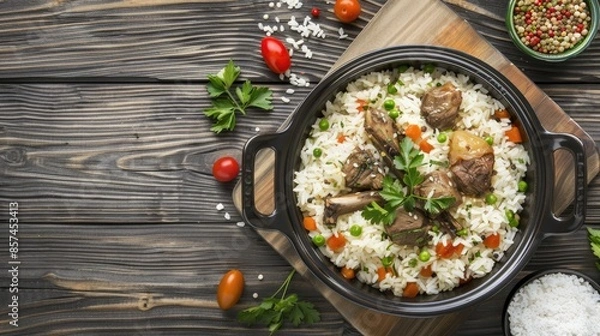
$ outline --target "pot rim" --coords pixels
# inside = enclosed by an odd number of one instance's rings
[[[330,288],[347,299],[363,307],[394,315],[426,317],[452,312],[482,301],[500,291],[524,266],[541,240],[540,227],[542,222],[553,220],[549,203],[532,195],[552,195],[553,182],[552,165],[552,149],[557,146],[552,141],[550,134],[543,129],[532,108],[520,91],[498,71],[487,64],[463,52],[440,47],[419,45],[388,47],[365,54],[342,65],[320,81],[296,109],[285,128],[270,139],[269,145],[283,156],[276,159],[275,176],[275,190],[280,199],[273,217],[263,217],[259,220],[284,233],[292,243],[302,260],[313,275]],[[494,266],[495,271],[449,292],[424,296],[416,300],[397,297],[390,293],[382,293],[366,284],[354,284],[342,278],[329,261],[313,246],[301,224],[301,212],[296,206],[296,196],[293,190],[293,175],[297,167],[299,150],[304,143],[309,128],[320,113],[326,101],[330,100],[337,92],[344,90],[348,83],[367,73],[392,68],[395,64],[408,63],[436,63],[444,68],[468,75],[472,81],[483,84],[493,96],[509,102],[506,106],[518,119],[518,123],[524,131],[532,164],[541,167],[531,177],[536,190],[527,196],[529,207],[533,208],[526,226],[509,251],[509,256]],[[257,223],[257,218],[248,215],[244,207],[244,218],[251,223]],[[256,148],[252,146],[246,148],[244,158],[248,158]],[[243,189],[250,183],[242,182],[242,195],[252,194]],[[288,224],[274,227],[275,222]],[[381,293],[374,296],[373,291]],[[263,229],[268,226],[260,224]]]

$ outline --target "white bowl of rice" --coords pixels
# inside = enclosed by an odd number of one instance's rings
[[[578,271],[567,269],[548,269],[532,273],[519,282],[508,298],[504,314],[504,333],[508,336],[533,336],[556,335],[585,336],[595,336],[600,335],[600,285],[588,276]]]
[[[398,46],[375,51],[359,57],[339,67],[320,82],[297,108],[284,129],[277,133],[257,135],[248,141],[244,149],[241,184],[243,201],[242,216],[254,228],[277,230],[287,236],[304,263],[315,277],[344,298],[364,307],[388,314],[413,317],[435,316],[459,310],[482,302],[497,293],[513,279],[525,265],[542,239],[549,235],[571,233],[582,225],[585,212],[585,177],[578,177],[574,187],[577,193],[572,213],[565,218],[555,216],[551,209],[554,181],[553,152],[559,148],[572,152],[576,167],[585,167],[582,142],[573,135],[549,133],[541,125],[529,103],[513,84],[494,68],[471,56],[458,51],[431,46]],[[426,243],[418,245],[403,245],[393,241],[382,225],[366,220],[361,209],[340,215],[334,224],[324,222],[324,198],[349,194],[342,166],[356,147],[366,150],[376,159],[383,159],[366,135],[361,108],[365,105],[384,111],[392,104],[402,111],[394,119],[405,135],[409,125],[416,125],[422,139],[428,139],[429,147],[414,143],[414,149],[423,151],[422,176],[433,173],[449,161],[450,138],[460,131],[469,132],[486,141],[493,149],[495,160],[489,191],[495,198],[487,201],[487,196],[461,197],[462,203],[453,209],[450,215],[460,222],[464,230],[437,230],[434,225],[426,233]],[[456,124],[443,130],[424,123],[418,112],[425,91],[445,86],[448,82],[461,92],[463,97]],[[254,174],[256,153],[266,148],[275,151],[275,213],[261,214],[254,206]],[[519,129],[520,141],[511,141],[506,132],[514,127]],[[334,247],[324,241],[334,241],[333,237],[342,237],[342,246]],[[311,217],[311,229],[307,230],[304,224],[305,217]],[[502,109],[508,114],[500,117],[494,114]],[[496,238],[495,242],[487,244],[488,237]],[[521,180],[527,184],[526,188],[519,187]],[[350,268],[352,276],[344,274]]]

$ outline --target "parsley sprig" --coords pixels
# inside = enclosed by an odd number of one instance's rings
[[[246,109],[252,107],[267,110],[272,110],[272,91],[265,87],[253,86],[251,82],[247,80],[240,86],[235,87],[232,94],[232,86],[241,73],[241,69],[231,59],[228,64],[216,74],[212,74],[208,75],[208,82],[207,89],[212,101],[212,106],[205,110],[203,113],[214,121],[211,131],[219,133],[225,130],[232,131],[236,124],[236,112],[245,115]]]
[[[588,228],[589,238],[592,251],[594,255],[600,259],[600,229],[593,229],[589,227]],[[600,271],[600,261],[599,261],[597,263],[596,261],[596,266]]]
[[[310,324],[320,321],[320,314],[310,302],[300,300],[296,294],[291,294],[286,296],[289,285],[295,273],[293,269],[278,290],[271,296],[263,300],[261,304],[256,306],[251,307],[239,312],[237,316],[238,321],[249,325],[260,324],[267,325],[271,336],[283,326],[284,322],[289,322],[298,327],[302,322]],[[281,293],[280,297],[277,296]]]
[[[374,201],[362,211],[362,216],[373,223],[382,223],[385,225],[390,225],[394,222],[396,210],[402,205],[406,211],[412,211],[416,206],[418,201],[422,201],[424,210],[434,216],[449,208],[455,201],[454,197],[425,198],[414,194],[415,187],[424,182],[425,178],[419,171],[418,168],[423,165],[424,156],[421,151],[415,148],[413,141],[406,136],[400,143],[400,154],[394,157],[394,166],[404,173],[402,182],[388,175],[384,178],[383,184],[383,188],[380,194],[386,202],[382,207]]]

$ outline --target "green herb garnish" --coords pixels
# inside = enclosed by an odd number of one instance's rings
[[[589,239],[591,247],[593,253],[596,257],[600,258],[600,230],[598,229],[593,229],[589,227],[588,226]],[[596,266],[600,271],[600,262],[596,262]]]
[[[239,312],[237,316],[238,321],[249,325],[260,324],[267,325],[271,336],[283,326],[284,322],[290,322],[296,327],[303,323],[311,324],[320,321],[320,314],[310,302],[299,300],[297,294],[291,294],[286,296],[289,285],[295,273],[293,269],[278,290],[271,296],[263,300],[261,304],[256,306],[251,307]],[[281,292],[281,297],[276,296]]]
[[[248,79],[240,86],[235,87],[233,94],[231,89],[234,83],[242,71],[231,59],[228,64],[216,74],[212,74],[208,75],[208,81],[207,90],[211,98],[212,106],[205,110],[204,113],[209,118],[213,119],[214,123],[210,130],[216,133],[219,133],[225,130],[232,131],[236,124],[236,111],[245,116],[247,108],[253,107],[265,110],[270,110],[273,108],[272,103],[272,93],[268,88],[264,87],[253,86]]]
[[[372,223],[382,223],[385,225],[392,225],[396,216],[396,210],[402,205],[406,211],[413,211],[418,201],[424,201],[423,209],[434,216],[449,208],[455,201],[454,197],[426,198],[414,194],[414,188],[423,182],[426,178],[419,172],[418,167],[422,166],[424,157],[420,150],[416,149],[413,142],[410,138],[405,137],[400,144],[400,154],[394,157],[394,164],[396,168],[404,173],[402,182],[388,175],[383,179],[383,187],[380,194],[386,202],[382,207],[374,201],[362,211],[362,216]]]

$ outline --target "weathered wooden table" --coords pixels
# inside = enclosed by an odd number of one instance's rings
[[[277,0],[232,1],[220,0],[72,0],[0,1],[0,200],[1,206],[0,249],[0,335],[267,335],[266,328],[248,328],[234,320],[237,310],[259,302],[251,297],[256,292],[260,299],[274,292],[291,269],[290,265],[250,227],[237,225],[241,220],[231,198],[235,183],[216,182],[210,173],[213,161],[224,154],[240,157],[243,143],[258,132],[274,132],[334,63],[386,1],[362,0],[363,10],[360,19],[352,24],[340,24],[332,14],[333,1],[306,0],[301,8],[277,7]],[[596,142],[600,140],[600,41],[572,61],[550,66],[527,58],[512,45],[503,24],[506,1],[446,0],[446,4],[514,63],[570,115]],[[241,119],[235,131],[216,135],[209,131],[210,121],[201,113],[210,103],[206,90],[206,75],[218,71],[230,58],[242,67],[242,77],[273,89],[275,110],[271,112],[252,111]],[[268,71],[261,58],[258,45],[265,32],[258,25],[278,26],[275,36],[301,38],[286,24],[293,15],[300,23],[315,5],[322,13],[317,22],[328,36],[305,39],[314,56],[308,60],[300,48],[294,55],[292,71],[310,80],[310,87],[297,87]],[[572,235],[545,239],[523,274],[545,265],[578,269],[600,281],[583,229]],[[323,321],[297,330],[287,326],[281,335],[360,335],[321,294],[298,276],[290,289],[317,305]],[[501,335],[500,313],[509,287],[474,310],[456,331],[457,335]],[[232,268],[239,268],[246,274],[246,289],[238,308],[226,313],[216,308],[215,288],[222,274]],[[600,180],[596,178],[590,183],[586,225],[597,227],[600,222]],[[17,217],[18,232],[8,230],[11,219]],[[18,250],[10,249],[9,242],[18,240]],[[349,36],[340,39],[340,27]],[[19,210],[11,217],[10,208]]]

